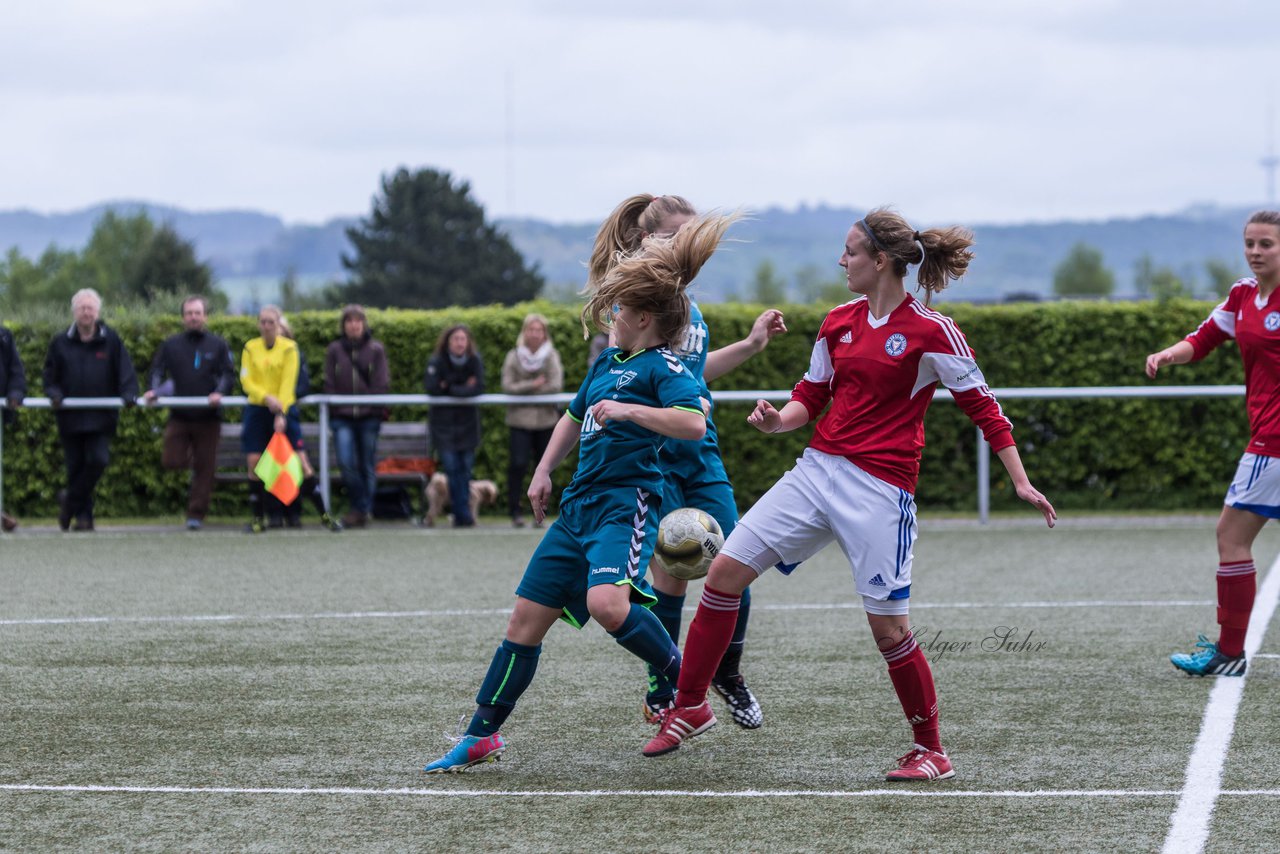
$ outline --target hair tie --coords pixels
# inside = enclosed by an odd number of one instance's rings
[[[926,248],[919,232],[915,232],[915,241],[920,247],[921,255],[920,264],[923,264],[926,257]]]
[[[888,250],[877,238],[870,226],[864,219],[860,219],[857,223],[864,231],[875,248],[881,252],[888,254]]]

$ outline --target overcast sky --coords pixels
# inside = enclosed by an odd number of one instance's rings
[[[466,181],[491,215],[595,222],[633,192],[682,193],[702,207],[895,204],[910,220],[1003,223],[1171,212],[1201,201],[1247,206],[1267,201],[1264,156],[1279,86],[1280,4],[1273,0],[1194,2],[1132,0],[863,2],[859,0],[708,0],[618,4],[592,0],[497,2],[493,0],[307,0],[45,0],[6,5],[0,61],[0,209],[69,210],[110,199],[139,199],[197,210],[258,209],[299,223],[367,213],[381,174],[400,166],[441,168]]]

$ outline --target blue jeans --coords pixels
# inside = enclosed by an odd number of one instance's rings
[[[440,451],[441,463],[448,480],[450,499],[454,515],[454,525],[472,525],[475,521],[470,509],[470,483],[475,457],[475,450]]]
[[[353,418],[331,418],[331,424],[337,457],[344,485],[349,497],[352,510],[366,514],[371,514],[376,485],[376,450],[381,422],[380,416]]]

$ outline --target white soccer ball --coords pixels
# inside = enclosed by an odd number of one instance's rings
[[[724,538],[721,528],[711,515],[701,510],[686,507],[677,509],[664,516],[660,523],[655,554],[658,564],[672,577],[684,580],[692,580],[704,577],[707,573],[711,563],[722,547]]]

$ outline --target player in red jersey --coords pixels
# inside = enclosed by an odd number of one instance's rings
[[[1280,252],[1280,211],[1260,211],[1251,216],[1244,230],[1245,258],[1255,277],[1237,280],[1227,297],[1193,333],[1177,343],[1146,358],[1146,374],[1153,379],[1162,366],[1199,360],[1228,339],[1236,339],[1244,366],[1251,437],[1226,496],[1217,527],[1218,564],[1217,575],[1219,638],[1215,644],[1200,634],[1196,653],[1171,655],[1172,665],[1192,675],[1243,676],[1247,667],[1244,643],[1256,592],[1256,575],[1251,546],[1268,519],[1280,518],[1280,406]]]
[[[928,308],[929,297],[963,274],[970,260],[971,233],[958,227],[915,232],[898,213],[878,208],[850,228],[840,261],[856,299],[829,312],[821,327],[808,370],[781,411],[761,399],[747,420],[765,434],[795,430],[821,415],[808,449],[794,467],[745,514],[713,563],[687,639],[675,706],[665,714],[660,732],[643,750],[646,756],[663,755],[716,723],[705,697],[710,677],[729,640],[742,591],[775,564],[784,574],[835,539],[848,557],[873,635],[914,735],[915,744],[886,777],[896,781],[945,779],[955,774],[940,741],[935,691],[928,660],[912,636],[908,613],[913,543],[916,535],[914,493],[923,441],[923,418],[938,382],[947,387],[965,412],[981,429],[1012,479],[1018,496],[1040,510],[1051,528],[1057,519],[1051,503],[1030,484],[1013,441],[1011,427],[988,387],[961,332],[949,318]],[[920,264],[918,281],[926,296],[924,304],[908,294],[903,282],[910,264]]]

